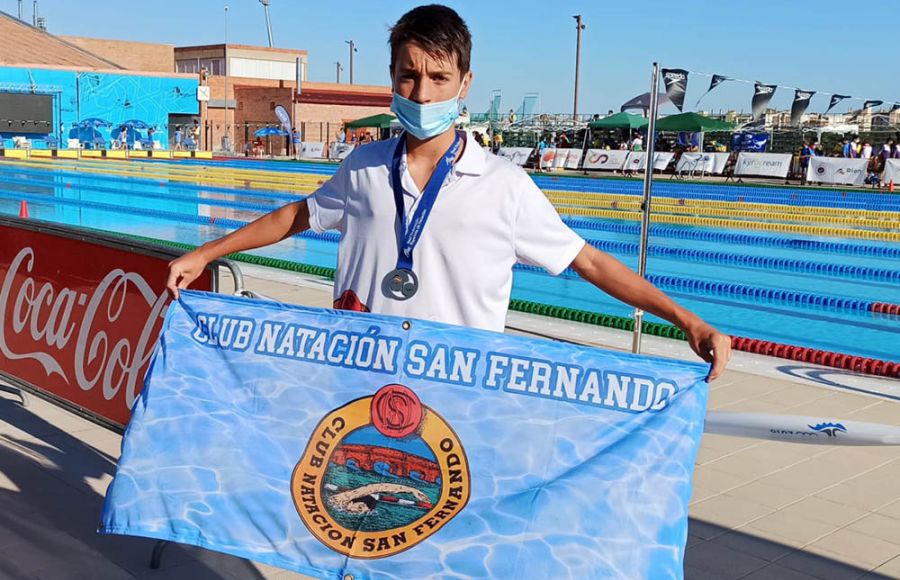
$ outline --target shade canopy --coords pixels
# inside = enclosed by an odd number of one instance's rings
[[[656,131],[687,131],[694,132],[729,131],[734,128],[734,124],[721,121],[692,112],[688,112],[664,117],[657,121],[656,126]]]
[[[632,129],[637,129],[642,128],[648,125],[649,121],[642,116],[621,112],[602,119],[589,122],[589,127],[593,129],[619,129],[623,128]]]
[[[636,96],[625,103],[621,106],[620,111],[635,110],[642,110],[646,111],[650,109],[650,104],[651,94],[648,92],[641,95]],[[658,105],[660,108],[671,103],[671,102],[665,93],[658,93]]]
[[[391,127],[391,123],[395,121],[396,117],[386,113],[382,113],[354,120],[346,124],[346,128],[369,128],[388,129]]]

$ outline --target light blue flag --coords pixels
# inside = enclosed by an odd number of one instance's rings
[[[143,536],[202,546],[322,578],[387,579],[438,578],[681,578],[692,473],[706,407],[705,365],[645,357],[402,318],[307,308],[184,291],[168,312],[159,346],[124,439],[122,455],[103,510],[100,532]]]

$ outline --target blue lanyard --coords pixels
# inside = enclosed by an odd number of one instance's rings
[[[394,151],[391,170],[391,180],[396,210],[399,221],[400,240],[397,264],[397,269],[412,271],[413,262],[412,253],[420,238],[427,220],[432,210],[439,191],[454,162],[462,142],[459,131],[457,132],[454,141],[434,170],[423,192],[418,205],[408,225],[407,223],[400,169],[405,136],[401,136]]]

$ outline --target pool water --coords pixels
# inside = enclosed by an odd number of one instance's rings
[[[733,283],[764,291],[773,289],[885,303],[900,303],[900,243],[661,224],[651,232],[647,275],[668,278],[662,289],[726,333],[892,361],[900,361],[900,317],[857,309],[839,308],[709,291],[710,282]],[[191,244],[199,244],[232,231],[236,227],[299,196],[286,191],[205,186],[143,177],[74,171],[71,165],[0,162],[0,213],[18,215],[20,200],[27,200],[31,218]],[[654,185],[655,196],[900,211],[900,195],[833,192],[822,190],[699,184],[663,179]],[[633,310],[572,275],[553,277],[540,271],[515,271],[512,298],[630,317]],[[621,244],[638,244],[637,222],[571,217],[578,233],[592,242],[613,245],[610,252],[630,267],[637,268],[637,251]],[[315,175],[323,179],[335,171],[333,165],[256,161],[129,161],[133,166],[199,168],[207,166]],[[326,267],[335,267],[337,248],[335,241],[299,236],[251,253]],[[534,177],[541,189],[639,195],[641,183],[633,180]],[[823,243],[810,248],[789,247],[784,238]],[[828,272],[828,265],[859,267],[857,273]],[[782,267],[762,263],[762,257],[793,261]],[[711,231],[737,235],[707,239]],[[758,238],[748,242],[747,235]]]

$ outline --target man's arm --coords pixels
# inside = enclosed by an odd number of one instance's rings
[[[239,252],[276,243],[297,233],[309,229],[309,209],[306,201],[302,200],[288,204],[261,217],[249,224],[221,238],[207,243],[187,254],[176,259],[169,263],[169,273],[166,287],[175,300],[179,297],[179,289],[187,288],[203,271],[207,264],[230,253]]]
[[[731,341],[729,337],[719,332],[690,311],[678,305],[665,294],[613,257],[586,243],[571,265],[581,277],[617,299],[669,321],[685,332],[691,347],[697,355],[713,365],[707,380],[714,380],[723,372],[731,356]]]

